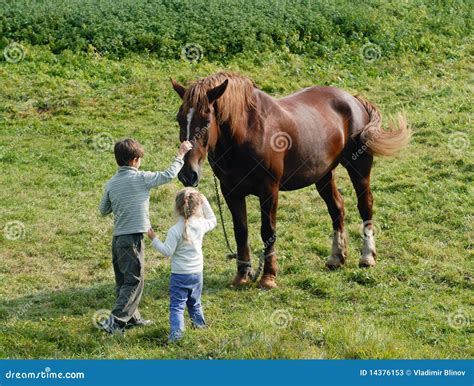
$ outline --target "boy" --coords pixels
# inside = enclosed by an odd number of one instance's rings
[[[114,212],[114,228],[112,244],[112,254],[116,285],[116,301],[110,317],[101,323],[102,328],[109,333],[119,333],[123,334],[125,327],[144,326],[150,325],[152,321],[142,319],[138,310],[138,306],[142,295],[144,283],[144,249],[143,234],[150,230],[149,211],[149,193],[150,189],[169,182],[176,177],[183,165],[183,159],[186,153],[192,148],[192,144],[188,141],[181,143],[178,153],[169,168],[163,172],[142,172],[138,170],[141,164],[141,160],[144,155],[144,150],[140,143],[132,139],[126,139],[115,144],[114,151],[116,161],[119,167],[116,173],[107,183],[99,208],[102,216]]]

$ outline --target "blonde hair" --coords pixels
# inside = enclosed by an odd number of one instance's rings
[[[202,216],[202,196],[200,192],[193,188],[185,188],[177,193],[175,200],[175,209],[176,213],[184,219],[184,227],[183,240],[190,242],[187,231],[187,227],[189,220],[192,216]]]

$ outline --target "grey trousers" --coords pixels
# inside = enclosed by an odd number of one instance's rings
[[[116,285],[116,299],[112,314],[119,323],[123,324],[135,322],[141,318],[138,308],[144,288],[144,245],[143,234],[130,234],[126,235],[114,236],[112,243],[112,254]]]

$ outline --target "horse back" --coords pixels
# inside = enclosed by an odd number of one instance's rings
[[[273,132],[286,132],[291,139],[291,146],[285,154],[282,179],[287,181],[285,187],[289,190],[312,184],[340,162],[345,149],[349,147],[352,133],[365,126],[369,119],[367,112],[357,99],[346,91],[333,87],[310,87],[283,98],[275,100],[277,104],[284,112],[277,124],[273,124]]]
[[[277,100],[279,105],[291,114],[296,124],[300,128],[309,126],[315,129],[322,125],[326,126],[326,129],[333,130],[343,126],[349,136],[355,131],[366,125],[369,119],[367,112],[358,100],[352,95],[346,91],[335,87],[327,86],[313,86],[301,90],[283,98]]]

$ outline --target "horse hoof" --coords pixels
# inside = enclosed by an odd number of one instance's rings
[[[340,268],[343,266],[344,262],[341,258],[330,256],[326,262],[326,267],[330,270],[335,270]]]
[[[362,268],[368,268],[372,267],[376,265],[376,262],[374,256],[370,255],[366,256],[364,256],[360,258],[359,263],[359,267]]]
[[[273,275],[263,275],[259,282],[259,287],[263,289],[273,289],[277,287],[277,285],[275,281],[275,276]]]
[[[239,287],[248,283],[249,281],[247,275],[244,276],[239,274],[236,274],[236,275],[232,281],[231,283],[231,287]]]

